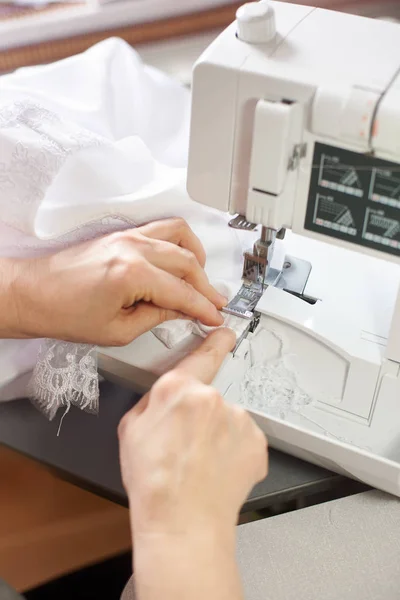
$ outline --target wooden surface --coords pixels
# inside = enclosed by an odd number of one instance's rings
[[[84,51],[93,45],[109,37],[116,36],[123,39],[133,46],[138,46],[154,42],[211,31],[228,26],[235,18],[236,11],[243,1],[213,9],[163,20],[119,27],[50,41],[45,41],[31,45],[21,46],[0,51],[0,73],[9,72],[19,67],[45,63],[59,60]],[[381,14],[381,10],[388,12],[385,8],[387,2],[396,6],[395,0],[385,0],[382,5],[376,0],[296,0],[297,4],[313,5],[319,7],[374,16]],[[13,19],[17,18],[21,20],[30,16],[26,11],[15,14],[9,13],[3,8],[3,13],[0,12],[0,20]],[[70,5],[61,3],[43,8],[43,12],[66,11]]]
[[[130,549],[130,536],[128,510],[98,497],[60,480],[41,466],[15,453],[0,446],[0,576],[19,591],[24,591],[46,581],[84,566],[112,556]]]
[[[121,27],[111,30],[94,32],[84,35],[22,47],[13,48],[0,52],[0,72],[11,71],[21,66],[27,66],[59,60],[84,51],[96,43],[113,36],[120,37],[133,46],[183,36],[187,36],[214,29],[223,28],[234,20],[236,11],[241,2],[212,10],[139,25]]]

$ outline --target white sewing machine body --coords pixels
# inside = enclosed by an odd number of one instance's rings
[[[277,34],[272,36],[270,3],[259,2],[239,13],[241,21],[230,26],[210,47],[195,66],[188,180],[188,192],[194,200],[233,214],[243,214],[247,220],[275,230],[291,229],[284,242],[286,254],[311,262],[312,269],[305,286],[295,294],[269,286],[256,307],[261,319],[255,332],[242,341],[236,351],[227,358],[214,383],[229,402],[241,402],[241,385],[258,347],[263,361],[279,358],[280,340],[293,358],[297,382],[316,399],[301,415],[293,411],[284,419],[267,416],[254,406],[247,407],[269,438],[272,446],[400,496],[400,181],[400,25],[279,2],[273,4]],[[174,356],[150,333],[123,349],[106,349],[99,358],[103,374],[143,391],[198,340],[189,340]]]

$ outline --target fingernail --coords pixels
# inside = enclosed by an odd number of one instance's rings
[[[226,306],[229,303],[229,299],[223,295],[222,294],[218,294],[219,301],[221,306],[221,308]]]

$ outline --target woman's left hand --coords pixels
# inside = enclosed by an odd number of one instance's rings
[[[202,245],[183,219],[167,219],[134,229],[108,235],[39,259],[14,261],[12,285],[14,324],[7,337],[39,338],[45,337],[106,346],[127,344],[140,335],[167,320],[178,318],[198,319],[207,326],[219,326],[224,322],[219,310],[227,302],[210,284],[204,271],[205,255]]]

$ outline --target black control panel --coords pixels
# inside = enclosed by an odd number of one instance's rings
[[[308,230],[400,257],[400,164],[386,161],[358,153],[319,143],[315,143],[310,187],[304,228]]]

